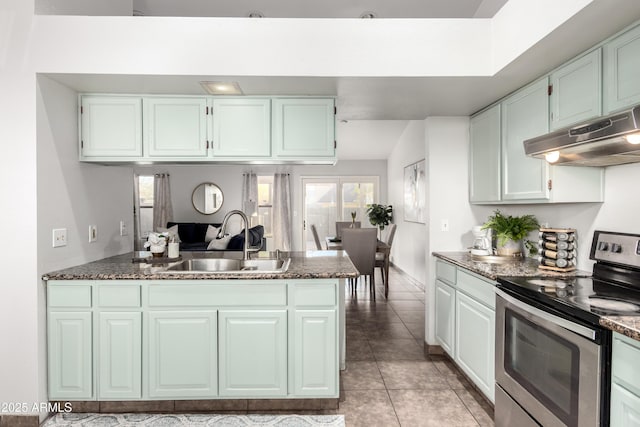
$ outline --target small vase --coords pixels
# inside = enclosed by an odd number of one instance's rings
[[[153,257],[162,257],[165,251],[165,245],[151,245],[149,248],[151,253]]]
[[[522,251],[521,249],[522,245],[522,241],[514,241],[510,239],[501,245],[499,243],[496,249],[498,256],[511,256],[513,257],[518,256],[522,256]]]

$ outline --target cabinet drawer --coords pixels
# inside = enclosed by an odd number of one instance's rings
[[[457,276],[457,285],[458,289],[464,292],[491,308],[495,310],[495,296],[494,283],[484,280],[460,270]]]
[[[456,285],[456,267],[453,265],[442,261],[436,260],[436,277],[441,280],[447,283],[452,285]]]
[[[91,286],[73,285],[61,285],[57,286],[50,286],[48,289],[48,307],[79,307],[90,308],[92,304],[91,299]]]
[[[640,396],[640,370],[637,369],[638,364],[640,364],[640,341],[636,341],[621,334],[615,333],[613,337],[613,356],[612,371],[613,381],[622,384],[632,392]]]
[[[100,307],[140,307],[141,303],[140,290],[140,286],[126,286],[119,285],[115,286],[99,286],[97,292],[97,305]]]
[[[335,306],[337,301],[336,294],[336,289],[334,284],[329,284],[312,283],[308,284],[295,284],[293,291],[293,300],[296,307],[307,306]]]
[[[148,306],[153,307],[217,306],[282,306],[287,304],[286,284],[282,283],[270,284],[259,284],[237,283],[239,284],[219,285],[167,285],[153,284],[148,287]]]

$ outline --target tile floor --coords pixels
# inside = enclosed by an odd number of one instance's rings
[[[451,361],[443,356],[425,356],[423,350],[425,308],[423,291],[412,283],[407,276],[392,268],[390,272],[390,287],[388,300],[384,298],[380,277],[376,275],[376,301],[371,300],[367,285],[359,284],[356,296],[347,289],[346,303],[347,369],[341,377],[343,391],[339,409],[334,413],[345,414],[346,426],[493,426],[493,410],[473,388]]]

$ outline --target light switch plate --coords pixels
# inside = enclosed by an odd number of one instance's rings
[[[98,234],[97,233],[97,226],[95,225],[90,225],[89,228],[89,243],[97,241]]]
[[[66,228],[62,228],[60,229],[53,229],[53,247],[62,247],[67,245],[67,230]]]
[[[127,226],[126,225],[125,221],[120,220],[120,236],[127,236],[128,234]]]

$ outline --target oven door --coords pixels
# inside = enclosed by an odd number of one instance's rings
[[[505,392],[539,423],[547,427],[556,426],[598,426],[600,422],[600,391],[601,347],[595,341],[597,331],[532,306],[497,288],[496,311],[496,382]],[[496,420],[500,419],[498,412],[502,409],[496,405]]]

